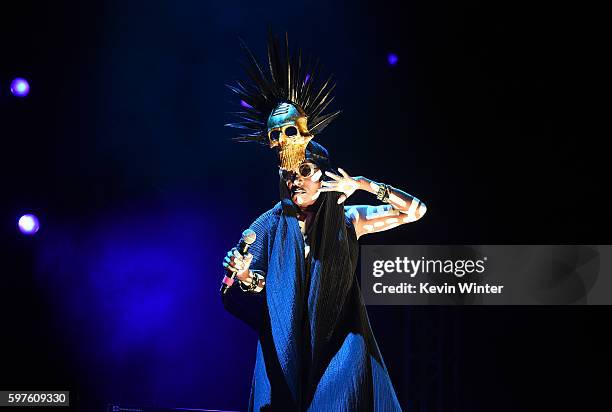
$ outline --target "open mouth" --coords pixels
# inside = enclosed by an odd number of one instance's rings
[[[296,187],[295,187],[291,189],[292,195],[301,194],[307,193],[306,192],[304,189]]]

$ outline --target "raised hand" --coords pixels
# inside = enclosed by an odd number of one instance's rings
[[[342,176],[337,175],[329,171],[325,171],[326,175],[333,179],[332,181],[321,181],[322,186],[319,190],[319,192],[328,192],[335,191],[343,193],[338,200],[338,204],[342,203],[356,191],[360,186],[357,179],[350,176],[342,169],[338,167],[338,170]]]

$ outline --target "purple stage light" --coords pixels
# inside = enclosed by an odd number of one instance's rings
[[[253,107],[243,100],[241,100],[240,103],[241,106],[247,108],[252,109]]]
[[[310,73],[307,73],[305,77],[304,82],[303,84],[305,85],[310,79]]]
[[[31,214],[26,214],[21,217],[18,222],[18,226],[21,232],[26,235],[32,235],[36,233],[39,229],[39,220],[35,215]]]
[[[389,53],[387,57],[387,62],[388,60],[389,65],[394,66],[398,63],[399,58],[398,57],[395,53]]]
[[[22,78],[15,78],[11,83],[11,87],[10,87],[12,94],[18,97],[24,97],[28,95],[30,90],[30,88],[29,84],[26,79]]]

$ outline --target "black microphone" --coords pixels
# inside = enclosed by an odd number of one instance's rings
[[[247,252],[251,244],[255,242],[256,238],[256,234],[252,229],[247,229],[243,232],[239,243],[237,247],[239,253],[244,256]],[[235,272],[231,271],[228,267],[222,281],[222,285],[220,291],[222,295],[226,294],[227,290],[231,287],[234,281],[235,276]]]

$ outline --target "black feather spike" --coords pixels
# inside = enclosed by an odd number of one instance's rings
[[[311,133],[316,135],[317,134],[321,133],[324,128],[328,126],[330,122],[336,119],[341,113],[343,111],[339,110],[338,111],[328,114],[319,119],[316,122],[312,127],[311,125]]]

